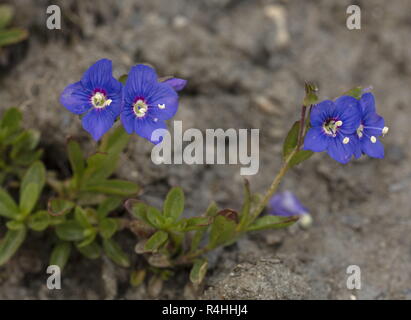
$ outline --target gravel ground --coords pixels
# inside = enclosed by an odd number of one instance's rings
[[[411,179],[410,149],[411,47],[409,43],[411,1],[356,1],[362,9],[362,29],[351,31],[345,27],[346,9],[350,1],[318,1],[220,0],[82,1],[78,0],[52,1],[61,7],[63,17],[62,30],[47,30],[45,24],[47,1],[12,0],[18,9],[15,23],[31,29],[30,41],[8,50],[9,66],[0,70],[0,110],[17,105],[24,111],[26,126],[41,130],[47,161],[60,170],[68,170],[62,153],[66,136],[78,137],[86,149],[94,146],[75,116],[63,110],[58,101],[59,94],[67,84],[77,81],[90,64],[103,57],[113,60],[116,76],[124,75],[134,63],[147,62],[155,66],[161,75],[175,75],[189,80],[189,86],[181,93],[180,108],[174,120],[183,120],[183,128],[260,128],[260,172],[249,178],[253,190],[263,192],[280,166],[280,149],[287,130],[298,115],[305,80],[319,84],[321,98],[331,98],[356,85],[373,86],[379,112],[386,120],[391,132],[384,139],[386,158],[382,160],[364,158],[344,166],[319,153],[287,175],[281,188],[293,190],[310,210],[314,221],[311,228],[304,230],[297,226],[288,230],[272,231],[251,235],[233,246],[217,252],[211,258],[212,268],[202,288],[186,287],[187,273],[183,271],[167,282],[159,298],[262,299],[411,299],[411,204],[409,194]],[[0,270],[0,299],[37,299],[145,299],[153,296],[145,287],[129,288],[127,270],[114,268],[108,260],[89,262],[76,255],[65,272],[62,291],[48,291],[45,286],[45,267],[50,248],[45,237],[33,234],[14,259]],[[155,166],[150,159],[151,144],[135,136],[121,162],[117,176],[130,178],[143,186],[143,198],[157,206],[171,185],[182,185],[187,195],[187,214],[200,214],[213,199],[222,207],[238,208],[241,201],[242,187],[238,165],[197,166],[181,165]],[[346,268],[353,264],[361,266],[362,290],[352,291],[346,288]],[[125,235],[121,241],[132,248],[133,239]]]

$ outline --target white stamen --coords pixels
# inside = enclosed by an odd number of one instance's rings
[[[375,136],[371,136],[370,139],[372,143],[376,143],[377,141],[376,137]]]
[[[382,130],[382,132],[383,136],[387,134],[389,130],[389,129],[390,128],[385,126]]]
[[[363,133],[360,131],[357,132],[357,133],[360,139],[361,138],[363,137]]]
[[[112,100],[110,99],[108,99],[105,104],[108,106],[111,104]]]
[[[166,105],[165,107],[165,104],[158,104],[158,108],[163,109],[165,109]]]
[[[342,144],[348,144],[350,140],[350,138],[349,137],[345,137],[342,142],[344,143]]]
[[[338,127],[342,126],[343,122],[341,120],[337,120],[339,121],[335,122],[335,125]]]

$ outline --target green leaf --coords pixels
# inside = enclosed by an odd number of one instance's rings
[[[48,206],[48,210],[51,215],[56,216],[62,216],[68,214],[74,208],[75,204],[72,202],[64,199],[58,198],[54,198],[49,200]]]
[[[1,119],[0,124],[0,128],[2,128],[6,129],[10,132],[14,132],[20,128],[20,124],[22,119],[22,115],[20,111],[16,108],[8,108],[4,113]]]
[[[96,238],[97,234],[96,230],[94,229],[88,229],[84,232],[86,233],[89,232],[90,234],[85,237],[82,241],[76,243],[77,248],[81,248],[86,247],[93,243]]]
[[[210,225],[212,221],[211,217],[194,217],[192,218],[188,218],[181,221],[185,223],[184,224],[183,231],[185,232],[190,231],[199,230],[205,227]]]
[[[168,239],[168,233],[163,231],[158,231],[152,235],[147,241],[145,244],[144,249],[145,251],[150,252],[156,252]]]
[[[148,206],[146,215],[148,223],[152,226],[160,229],[164,227],[165,223],[164,219],[160,211],[154,207]]]
[[[14,219],[18,216],[19,212],[19,208],[17,206],[15,202],[12,198],[4,189],[0,187],[0,216],[6,217],[7,218]]]
[[[20,230],[25,228],[25,226],[23,222],[22,221],[12,220],[6,223],[7,228],[10,230]]]
[[[215,217],[217,215],[218,211],[219,211],[217,206],[215,202],[212,202],[209,206],[206,211],[206,216],[213,217]]]
[[[110,134],[105,135],[102,140],[99,150],[101,152],[110,154],[119,155],[127,145],[129,141],[130,137],[130,136],[124,129],[121,125],[111,131]]]
[[[246,230],[249,231],[254,231],[268,229],[275,229],[284,228],[289,226],[295,223],[300,218],[296,217],[288,217],[276,216],[268,215],[259,218]]]
[[[165,200],[163,208],[163,213],[165,217],[170,217],[175,221],[180,217],[184,209],[184,195],[183,190],[179,187],[173,187],[168,193]]]
[[[68,155],[71,167],[73,171],[73,177],[77,188],[80,187],[84,172],[85,168],[85,163],[82,151],[78,142],[74,140],[70,140],[67,145],[68,151]]]
[[[17,43],[24,40],[28,37],[28,33],[26,30],[18,28],[11,28],[13,29],[4,30],[0,30],[0,47]]]
[[[106,219],[102,219],[99,224],[100,234],[104,239],[108,239],[112,237],[118,229],[118,224],[116,219],[112,218],[104,218]]]
[[[14,15],[14,9],[11,5],[3,4],[1,5],[0,6],[0,29],[4,29],[11,21]]]
[[[342,95],[346,95],[351,96],[359,100],[361,97],[363,93],[363,88],[359,86],[357,87],[355,87],[343,93]]]
[[[235,231],[236,227],[236,223],[232,220],[220,215],[215,218],[215,219],[211,227],[210,240],[208,245],[210,248],[214,248],[218,246],[226,244],[233,239],[236,233]]]
[[[23,177],[20,189],[20,197],[21,199],[22,194],[29,184],[32,183],[38,185],[37,194],[35,195],[36,201],[44,186],[46,177],[46,170],[43,163],[39,161],[36,161],[36,162],[32,164]]]
[[[74,215],[75,219],[82,228],[86,229],[92,227],[92,225],[89,220],[88,217],[87,212],[84,210],[79,206],[78,205],[75,209],[75,211]]]
[[[99,219],[103,219],[105,217],[111,212],[117,208],[118,208],[121,203],[121,198],[119,197],[109,197],[99,204],[99,206],[97,210],[97,214]]]
[[[37,201],[40,194],[39,187],[39,185],[35,183],[32,182],[27,185],[26,186],[21,193],[20,203],[20,207],[21,213],[25,214],[23,215],[28,215],[33,209],[36,204]]]
[[[80,247],[77,243],[76,246],[76,247],[79,252],[86,257],[90,259],[96,259],[100,257],[101,255],[102,250],[98,243],[94,241],[89,244],[85,246]]]
[[[206,274],[208,265],[208,261],[204,259],[196,259],[194,263],[190,273],[190,280],[193,284],[198,285],[202,282]]]
[[[63,240],[70,241],[79,241],[83,239],[84,239],[85,235],[84,234],[84,229],[77,221],[73,220],[68,220],[70,221],[66,221],[61,224],[57,225],[55,230],[58,237]]]
[[[118,244],[112,239],[103,239],[103,246],[105,254],[114,262],[120,266],[124,267],[126,268],[130,266],[130,262],[129,258],[124,252]]]
[[[37,146],[39,142],[40,138],[40,132],[33,130],[26,130],[17,136],[12,142],[13,146],[10,155],[11,159],[15,162],[26,162],[31,159],[34,159],[39,151],[33,153],[33,151]]]
[[[291,128],[287,135],[285,140],[283,144],[283,159],[286,160],[287,158],[296,147],[298,142],[298,136],[300,128],[300,121],[296,121]]]
[[[304,99],[303,101],[303,105],[305,106],[309,106],[317,103],[318,99],[318,97],[316,93],[318,90],[318,89],[315,84],[309,83],[305,83],[305,90],[306,94]]]
[[[48,212],[46,211],[39,211],[29,216],[28,223],[29,228],[35,231],[42,231],[46,229],[49,225],[50,221],[50,216]]]
[[[302,162],[310,158],[314,153],[313,151],[309,150],[299,150],[290,160],[289,162],[289,166],[290,168],[301,163]]]
[[[142,220],[147,223],[149,223],[148,218],[147,220],[148,205],[140,201],[132,199],[130,199],[125,202],[125,207],[130,214],[136,218]]]
[[[15,253],[21,245],[25,239],[27,231],[26,228],[22,228],[24,229],[16,230],[8,230],[4,238],[0,240],[0,266],[4,265]]]
[[[55,265],[59,266],[61,270],[63,270],[69,259],[71,251],[71,243],[66,241],[61,241],[54,247],[50,257],[49,264],[51,265]]]
[[[113,180],[108,180],[97,182],[99,183],[88,184],[85,186],[84,191],[93,192],[97,192],[111,195],[124,196],[128,196],[135,195],[139,191],[139,187],[135,183],[127,181],[119,180],[111,179]]]
[[[146,274],[146,270],[142,269],[141,270],[137,270],[132,272],[130,278],[130,284],[135,287],[136,287],[140,286],[143,282],[145,278]]]
[[[244,179],[244,190],[243,203],[242,208],[240,214],[240,222],[238,226],[239,230],[241,230],[244,226],[248,224],[251,206],[251,195],[249,181],[246,179]]]
[[[128,77],[128,74],[125,74],[121,76],[118,78],[118,81],[122,83],[124,86],[126,82]]]

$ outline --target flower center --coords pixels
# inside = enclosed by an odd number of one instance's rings
[[[341,120],[331,119],[323,123],[323,129],[326,134],[331,136],[336,137],[337,133],[339,127],[341,127],[343,123]]]
[[[105,108],[105,107],[110,105],[112,101],[111,99],[107,99],[106,95],[103,93],[98,91],[91,97],[91,101],[93,106],[98,109]]]
[[[134,104],[133,106],[133,110],[137,117],[144,117],[148,109],[148,107],[144,100],[139,98]]]

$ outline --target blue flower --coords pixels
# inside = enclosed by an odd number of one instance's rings
[[[286,216],[284,217],[292,216],[308,214],[308,211],[291,191],[285,191],[280,193],[275,194],[270,200],[268,206],[268,212],[270,215],[281,216]]]
[[[359,101],[353,97],[349,96],[340,96],[336,101],[326,100],[316,105],[312,109],[310,118],[311,126],[307,133],[304,142],[304,149],[318,152],[327,151],[330,156],[337,161],[344,164],[349,162],[357,147],[357,140],[355,136],[356,131],[360,124],[360,115],[358,107]]]
[[[384,158],[384,148],[382,143],[376,138],[385,134],[388,132],[388,127],[385,127],[383,118],[376,113],[375,100],[372,93],[364,93],[361,97],[358,107],[361,117],[361,121],[356,133],[357,142],[357,146],[354,154],[356,158],[359,158],[363,153],[375,158]]]
[[[180,90],[185,84],[185,80],[179,79],[170,79],[169,81],[159,82],[155,70],[149,66],[140,64],[133,67],[129,73],[123,92],[124,100],[121,115],[121,120],[126,131],[130,134],[134,132],[155,144],[160,143],[162,139],[153,141],[152,136],[153,131],[157,129],[166,129],[165,120],[172,118],[178,110],[178,96],[175,90]]]
[[[187,84],[187,80],[176,78],[171,78],[164,81],[162,82],[171,86],[175,91],[179,91],[183,89],[186,85]]]
[[[112,62],[107,59],[101,59],[92,65],[84,74],[81,80],[66,87],[61,95],[60,100],[61,104],[74,114],[83,115],[82,122],[83,128],[91,134],[94,140],[99,140],[112,126],[117,117],[120,115],[122,103],[122,84],[112,76]]]

